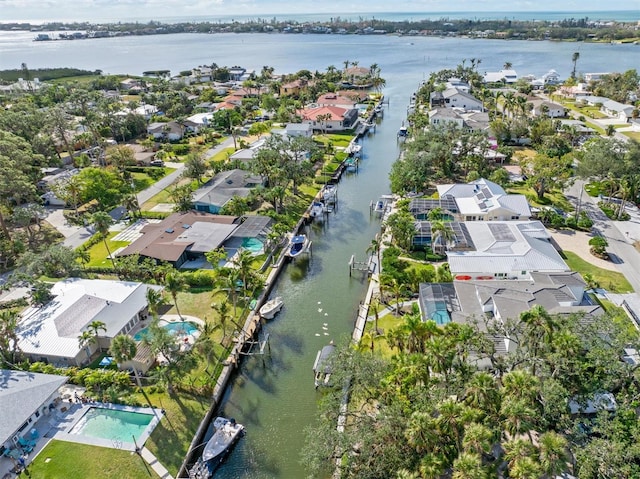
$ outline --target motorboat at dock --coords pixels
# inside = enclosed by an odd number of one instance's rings
[[[272,319],[282,308],[284,303],[283,299],[279,296],[278,296],[266,302],[265,302],[259,310],[259,315],[264,319]]]
[[[233,418],[229,419],[222,417],[217,417],[214,421],[214,434],[206,444],[201,457],[189,472],[189,479],[207,479],[211,477],[215,469],[222,461],[231,448],[244,432],[244,426],[237,423]]]

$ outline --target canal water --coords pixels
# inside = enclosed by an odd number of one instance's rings
[[[338,188],[338,208],[323,225],[313,224],[308,229],[312,242],[312,255],[308,261],[303,259],[287,265],[273,293],[283,297],[285,306],[276,318],[265,325],[264,332],[269,334],[270,352],[262,366],[262,357],[252,357],[245,361],[223,400],[220,414],[235,418],[246,427],[247,433],[215,476],[223,478],[276,478],[299,479],[307,476],[299,457],[304,440],[304,428],[314,421],[318,394],[314,388],[312,367],[317,351],[331,340],[338,341],[351,334],[359,303],[362,299],[367,285],[366,275],[356,272],[350,279],[348,263],[351,256],[364,261],[368,247],[380,227],[380,219],[370,215],[369,203],[388,191],[388,172],[398,153],[396,133],[404,118],[408,100],[397,95],[384,110],[384,119],[376,128],[377,132],[362,139],[363,157],[357,174],[344,173]]]

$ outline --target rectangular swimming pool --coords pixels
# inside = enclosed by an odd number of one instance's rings
[[[154,417],[152,414],[97,407],[91,407],[73,427],[68,433],[116,441],[132,442],[132,436],[139,440],[151,422]]]

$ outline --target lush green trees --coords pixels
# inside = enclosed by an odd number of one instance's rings
[[[554,188],[563,188],[571,174],[572,158],[562,157],[564,158],[552,158],[543,154],[536,154],[527,164],[528,184],[533,188],[536,193],[538,200],[544,200],[544,195],[550,190]]]
[[[335,426],[343,393],[341,386],[327,392],[322,401],[318,427],[310,430],[304,456],[314,474],[322,469],[323,461],[339,459],[342,477],[442,477],[446,472],[457,478],[506,476],[516,478],[554,477],[564,471],[590,478],[600,477],[604,466],[614,477],[634,477],[640,450],[632,439],[640,431],[634,406],[636,371],[619,358],[625,345],[640,343],[640,336],[624,316],[618,318],[605,315],[594,322],[575,316],[553,316],[537,306],[516,319],[503,321],[499,328],[488,328],[488,335],[499,334],[517,344],[515,351],[506,356],[496,356],[493,340],[486,336],[486,326],[462,326],[455,323],[437,326],[431,321],[422,322],[419,314],[406,315],[401,326],[384,332],[391,354],[378,347],[372,355],[370,346],[340,350],[334,365],[334,377],[350,381],[350,398],[345,427],[337,432]],[[620,406],[615,414],[602,412],[596,421],[568,414],[568,400],[577,396],[587,398],[602,390],[615,391]],[[475,369],[475,360],[488,361],[492,364],[491,372]],[[570,457],[577,459],[574,470]]]
[[[188,288],[185,278],[179,272],[171,271],[166,274],[164,281],[164,285],[167,292],[172,296],[176,310],[179,316],[182,317],[179,309],[178,304],[177,297],[179,292],[186,291]]]

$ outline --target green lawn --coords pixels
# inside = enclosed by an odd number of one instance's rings
[[[563,251],[566,263],[572,270],[584,275],[586,273],[591,274],[595,281],[597,281],[601,287],[616,293],[622,293],[633,292],[632,286],[621,273],[600,268],[589,263],[581,258],[575,253],[568,251]]]
[[[624,135],[636,141],[639,141],[640,143],[640,131],[627,131],[621,133],[624,134]]]
[[[516,193],[525,195],[532,206],[536,207],[553,205],[566,212],[574,211],[574,208],[561,191],[555,190],[545,193],[543,202],[538,201],[536,193],[532,188],[525,185],[519,185],[515,186],[510,186],[506,189],[508,193]]]
[[[148,394],[153,406],[164,408],[165,414],[160,423],[154,430],[145,445],[168,470],[170,474],[175,477],[188,451],[189,445],[193,438],[200,423],[204,417],[209,407],[208,399],[190,395],[183,391],[173,397],[163,394]],[[122,473],[123,468],[118,479],[125,477]],[[135,476],[126,475],[127,478]],[[141,403],[144,398],[140,397]]]
[[[211,162],[226,161],[235,151],[234,147],[229,147],[222,150],[218,152],[210,158],[207,160]]]
[[[97,267],[112,266],[112,263],[108,256],[104,241],[100,241],[89,249],[90,258],[89,267]],[[107,242],[110,252],[113,253],[118,249],[129,244],[129,242],[123,241],[112,241],[112,238],[120,232],[110,232],[108,236]]]
[[[140,206],[143,211],[148,211],[157,205],[161,203],[174,203],[170,198],[171,192],[176,185],[181,185],[186,184],[192,181],[186,178],[182,178],[182,179],[168,187],[162,190],[155,195],[147,201]]]
[[[143,479],[159,477],[144,461],[141,457],[128,451],[86,445],[56,440],[52,440],[38,455],[28,469],[32,479],[120,479],[124,477],[131,479]]]

